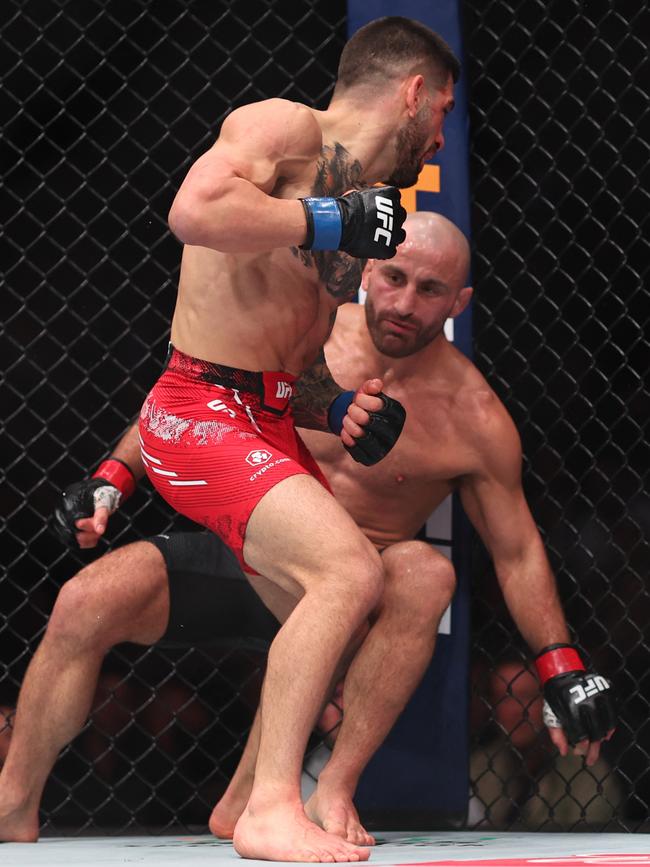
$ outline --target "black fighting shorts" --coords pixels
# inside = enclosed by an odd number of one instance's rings
[[[167,566],[170,597],[170,616],[167,630],[158,643],[167,646],[189,646],[221,643],[266,649],[279,629],[279,623],[261,601],[250,585],[231,550],[213,533],[199,531],[155,536],[146,540],[158,548]]]

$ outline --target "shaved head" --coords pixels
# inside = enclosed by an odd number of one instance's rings
[[[406,253],[417,248],[431,257],[433,269],[447,273],[447,281],[452,288],[459,289],[466,285],[470,266],[470,248],[466,237],[455,224],[440,214],[424,211],[408,214],[403,227],[406,233],[406,240],[398,249]]]
[[[377,350],[391,357],[406,357],[426,347],[442,334],[445,320],[459,315],[466,307],[473,293],[467,282],[470,265],[470,247],[464,235],[451,221],[438,214],[429,212],[416,212],[408,216],[404,224],[407,239],[398,247],[395,257],[387,260],[371,260],[365,269],[362,282],[366,292],[365,313],[368,329]]]

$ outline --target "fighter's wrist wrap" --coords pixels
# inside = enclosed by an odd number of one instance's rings
[[[300,199],[305,211],[307,226],[307,235],[300,249],[317,250],[338,250],[342,232],[342,216],[336,198],[305,197]]]
[[[570,744],[575,745],[582,740],[599,741],[616,727],[616,704],[611,684],[606,678],[587,670],[575,646],[567,644],[553,644],[543,649],[535,659],[536,669],[543,687],[544,698],[543,709],[544,723],[551,728],[562,728]]]
[[[111,515],[135,491],[136,479],[130,467],[120,459],[112,457],[102,462],[92,477],[70,485],[63,491],[59,504],[54,508],[53,521],[54,529],[67,544],[75,543],[78,530],[76,523],[79,519],[91,518],[99,506],[106,507]]]
[[[395,256],[397,246],[405,240],[405,233],[402,226],[406,217],[406,211],[401,205],[400,192],[396,187],[385,186],[352,190],[339,197],[300,197],[306,215],[306,238],[300,249],[319,251],[330,251],[339,250],[356,258],[367,259],[386,259]]]
[[[542,649],[535,659],[535,665],[542,687],[551,678],[565,673],[585,670],[585,666],[575,646],[568,644],[557,643]]]
[[[349,407],[353,401],[355,396],[356,391],[345,391],[338,395],[331,403],[328,412],[328,424],[331,431],[337,435],[340,435],[343,425],[343,421],[347,413]]]
[[[119,458],[111,457],[101,463],[91,478],[100,478],[108,482],[120,491],[121,495],[121,503],[125,502],[133,493],[136,487],[136,480],[133,472],[127,464]]]

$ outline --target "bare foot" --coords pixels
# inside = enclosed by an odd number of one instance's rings
[[[23,806],[12,808],[0,806],[0,842],[13,842],[32,843],[37,841],[39,836],[39,827],[38,812]]]
[[[320,783],[305,805],[305,812],[308,817],[326,831],[336,835],[351,843],[362,846],[371,846],[375,844],[375,839],[362,827],[358,814],[350,797],[338,791],[334,791]]]
[[[218,801],[213,810],[209,820],[209,830],[215,837],[229,840],[233,838],[235,827],[246,806],[249,796],[249,792],[242,798],[236,798],[229,795],[229,790],[227,790],[222,798]]]
[[[349,843],[321,829],[306,817],[301,805],[282,805],[252,812],[249,804],[237,823],[233,840],[235,850],[244,858],[298,862],[355,862],[368,860],[369,850]]]

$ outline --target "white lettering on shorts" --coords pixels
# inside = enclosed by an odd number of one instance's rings
[[[375,195],[375,201],[378,221],[382,223],[383,228],[380,227],[375,230],[374,241],[377,244],[382,237],[386,246],[390,246],[392,240],[393,218],[393,204],[391,199],[379,195]]]
[[[280,380],[277,384],[276,399],[289,399],[292,395],[293,392],[292,387],[289,383]]]
[[[254,473],[250,476],[249,480],[252,482],[261,476],[270,469],[282,463],[286,462],[290,460],[288,457],[284,457],[277,460],[267,464],[261,467]]]
[[[216,412],[225,412],[232,418],[236,417],[236,412],[232,409],[227,406],[223,401],[218,399],[215,399],[207,403],[207,407],[212,410]]]

